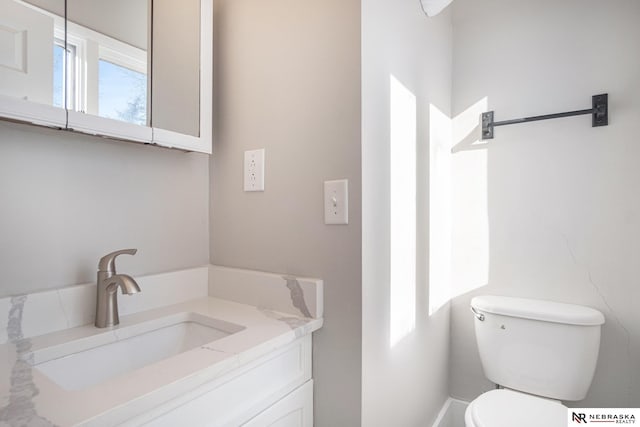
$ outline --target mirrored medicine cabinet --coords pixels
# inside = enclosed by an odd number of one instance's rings
[[[0,118],[119,139],[146,143],[192,151],[211,153],[212,79],[212,0],[69,0],[0,0]]]

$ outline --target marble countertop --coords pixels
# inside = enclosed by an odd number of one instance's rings
[[[65,390],[32,366],[28,358],[35,352],[74,340],[83,339],[105,333],[105,329],[97,329],[91,324],[24,339],[21,335],[9,336],[10,342],[0,347],[0,425],[59,426],[84,425],[111,425],[145,412],[160,404],[198,387],[320,328],[323,322],[322,318],[306,318],[212,297],[204,297],[190,301],[120,317],[121,323],[111,331],[179,313],[195,313],[243,326],[243,330],[188,351],[81,390]],[[16,331],[10,316],[8,330]]]

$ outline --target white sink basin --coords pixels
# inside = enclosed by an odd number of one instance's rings
[[[33,352],[32,363],[36,369],[66,390],[80,390],[173,356],[196,348],[243,330],[242,326],[194,313],[180,313],[173,315],[133,325],[121,327]]]

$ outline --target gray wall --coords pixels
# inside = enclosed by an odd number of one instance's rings
[[[486,179],[486,193],[468,196],[454,191],[454,199],[484,197],[488,222],[488,242],[472,242],[460,235],[454,242],[454,252],[476,244],[476,253],[488,251],[488,282],[481,277],[469,278],[462,286],[478,288],[454,299],[452,308],[451,367],[451,395],[469,400],[493,386],[484,378],[476,349],[469,300],[476,294],[503,294],[554,300],[596,307],[606,315],[598,367],[588,398],[570,405],[604,407],[640,407],[640,262],[640,200],[639,135],[640,131],[640,55],[637,48],[640,37],[640,2],[625,0],[569,0],[565,1],[455,0],[454,5],[454,70],[453,111],[456,116],[486,96],[497,120],[590,107],[591,95],[608,92],[610,96],[610,127],[592,129],[589,116],[497,128],[495,139],[484,145],[472,144],[472,137],[453,151],[454,176],[462,183]],[[463,205],[465,212],[457,212],[454,226],[463,229],[474,223],[475,208]],[[473,167],[484,167],[483,177],[469,174]],[[462,271],[466,266],[461,262],[453,268]]]
[[[430,316],[429,311],[429,180],[430,104],[446,114],[450,113],[452,44],[451,15],[448,11],[434,18],[429,18],[422,12],[419,1],[405,0],[373,0],[362,3],[363,83],[362,109],[363,229],[363,355],[362,426],[430,426],[447,397],[448,383],[449,310],[448,304]],[[389,342],[392,317],[398,316],[391,296],[402,283],[391,283],[391,209],[405,209],[401,206],[391,206],[391,182],[390,145],[404,142],[391,138],[393,124],[390,119],[391,108],[390,76],[400,82],[416,99],[417,149],[415,153],[417,172],[417,201],[416,246],[417,282],[413,291],[416,297],[415,307],[403,306],[402,311],[416,311],[416,327],[398,343]]]
[[[314,337],[315,418],[317,427],[355,426],[360,424],[361,354],[361,239],[360,92],[360,1],[330,0],[319,2],[292,0],[216,0],[214,18],[214,89],[214,146],[211,161],[211,261],[215,264],[324,278],[325,325]],[[340,178],[349,179],[349,226],[328,226],[323,224],[323,181]],[[266,192],[243,193],[243,150],[266,148]]]
[[[0,297],[94,281],[98,258],[110,251],[127,247],[139,248],[139,253],[133,257],[120,257],[118,264],[119,270],[135,275],[163,272],[208,264],[208,155],[190,154],[131,143],[118,142],[59,131],[0,122]]]
[[[144,50],[147,50],[148,30],[147,19],[150,8],[150,0],[113,0],[106,2],[99,0],[67,0],[68,20]],[[25,0],[29,3],[60,16],[64,16],[65,0]]]
[[[67,0],[67,16],[68,20],[144,50],[148,50],[148,24],[147,20],[150,13],[150,0],[111,0],[107,2],[100,0]],[[31,1],[36,4],[41,2]]]

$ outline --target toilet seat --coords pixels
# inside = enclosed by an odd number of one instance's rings
[[[470,403],[465,412],[465,427],[541,427],[567,427],[567,408],[559,402],[541,397],[532,396],[524,393],[506,389],[491,390],[483,394]]]

